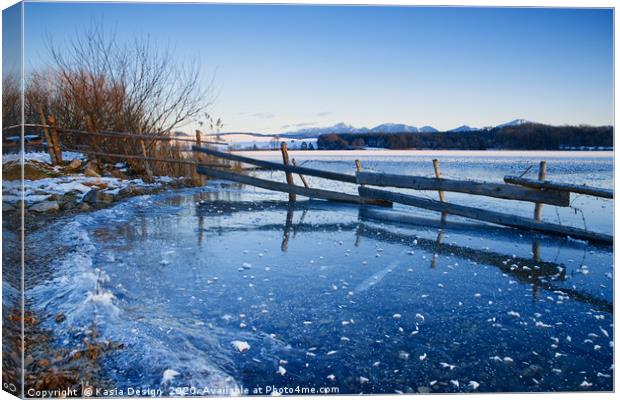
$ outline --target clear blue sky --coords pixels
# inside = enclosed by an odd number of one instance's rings
[[[201,4],[27,3],[25,7],[25,68],[38,68],[47,58],[46,34],[59,44],[81,32],[95,20],[116,31],[120,38],[148,35],[162,45],[171,44],[180,63],[196,57],[200,60],[206,81],[215,73],[219,96],[211,112],[225,121],[225,131],[279,132],[301,126],[325,126],[342,121],[357,126],[371,127],[384,122],[431,125],[439,129],[450,129],[462,124],[488,126],[519,118],[554,124],[613,124],[613,12],[609,9],[474,8],[216,5]]]

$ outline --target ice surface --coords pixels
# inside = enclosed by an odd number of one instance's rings
[[[48,260],[53,277],[35,286],[28,294],[34,305],[52,316],[63,311],[68,320],[60,324],[50,322],[49,326],[59,338],[78,344],[81,338],[68,330],[69,326],[88,327],[94,316],[104,338],[127,344],[125,351],[110,357],[104,371],[122,387],[150,382],[161,383],[165,370],[175,370],[173,385],[242,385],[249,387],[270,382],[280,385],[338,385],[343,393],[391,393],[426,387],[431,391],[539,391],[612,390],[613,349],[612,286],[612,254],[609,248],[511,230],[443,230],[443,239],[438,239],[438,230],[429,226],[405,226],[369,221],[360,216],[357,208],[317,201],[300,201],[290,214],[279,196],[250,188],[218,187],[134,198],[111,208],[63,220],[30,237],[29,244],[39,260]],[[610,174],[608,162],[566,163],[560,168],[586,176]],[[533,243],[540,247],[540,261],[532,260]],[[232,342],[246,343],[250,348],[242,353]],[[587,264],[590,274],[579,273]]]

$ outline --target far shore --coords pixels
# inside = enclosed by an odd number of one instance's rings
[[[582,157],[599,158],[606,158],[613,157],[615,151],[611,150],[500,150],[418,150],[414,149],[402,150],[379,149],[357,150],[293,150],[289,149],[288,153],[310,159],[315,158],[341,156],[374,156],[378,157],[411,156],[439,156],[456,157],[460,156],[477,157],[509,157],[534,158],[542,156],[549,158],[578,158]],[[280,149],[275,150],[235,150],[234,153],[240,153],[244,155],[259,157],[263,156],[271,157],[280,156]]]

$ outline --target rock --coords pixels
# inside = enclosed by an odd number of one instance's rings
[[[84,171],[84,175],[88,177],[101,177],[100,173],[97,170],[96,166],[91,162],[89,162],[86,166],[85,170]]]
[[[23,179],[34,180],[61,176],[61,174],[54,170],[54,168],[48,164],[32,160],[27,160],[24,164]],[[22,171],[20,163],[17,161],[3,163],[2,174],[3,180],[22,180]]]
[[[51,364],[49,360],[45,359],[40,359],[42,360],[38,361],[38,365],[43,368],[49,367],[50,365]]]
[[[70,210],[76,207],[79,203],[73,199],[69,199],[65,201],[61,201],[60,204],[61,210],[66,211]]]
[[[84,202],[80,204],[80,210],[84,211],[88,211],[90,208],[89,204]]]
[[[92,189],[84,195],[82,199],[83,203],[87,203],[92,205],[99,203],[104,203],[108,204],[115,201],[115,197],[113,194],[109,193],[96,189]]]
[[[84,170],[84,175],[88,177],[101,177],[101,175],[92,169],[88,168]]]
[[[92,188],[94,187],[100,189],[106,189],[108,188],[108,184],[104,182],[103,182],[99,179],[97,179],[93,182],[85,182],[81,183],[85,186],[87,186]]]
[[[97,196],[98,190],[96,189],[92,189],[84,195],[82,199],[83,203],[94,204],[97,202]]]
[[[64,313],[60,312],[55,317],[55,321],[58,323],[60,323],[66,320],[66,317]]]
[[[126,179],[127,179],[126,175],[121,171],[117,169],[113,169],[111,172],[111,175],[116,178],[125,180]]]
[[[82,162],[80,159],[76,159],[72,161],[71,161],[67,167],[66,166],[66,171],[69,172],[76,172],[80,170],[82,166]]]
[[[31,211],[43,213],[44,212],[55,212],[59,210],[60,209],[59,205],[57,201],[46,201],[38,203],[37,203],[29,207],[28,210]]]
[[[115,197],[113,194],[106,192],[100,192],[102,191],[98,192],[98,200],[103,203],[111,203],[115,201]]]
[[[146,189],[143,187],[136,185],[129,185],[126,189],[128,194],[131,195],[138,195],[146,193]]]

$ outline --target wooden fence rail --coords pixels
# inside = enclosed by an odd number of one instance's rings
[[[345,174],[328,171],[290,165],[286,165],[279,163],[256,159],[220,151],[208,148],[193,146],[193,150],[229,160],[264,167],[268,169],[283,171],[289,173],[294,173],[312,176],[349,183],[357,183],[357,178],[353,175]]]
[[[80,147],[74,149],[70,148],[65,148],[65,150],[72,151],[82,152],[86,154],[116,158],[121,159],[134,159],[157,162],[178,163],[176,164],[195,165],[197,166],[200,165],[210,166],[227,169],[233,168],[229,165],[221,164],[207,164],[202,161],[194,161],[179,159],[169,158],[142,156],[144,155],[132,155],[113,153],[99,152],[91,151]]]
[[[568,236],[578,239],[582,239],[609,244],[613,244],[613,236],[600,233],[591,232],[586,230],[562,225],[545,222],[539,222],[533,219],[526,218],[482,209],[426,199],[404,194],[360,186],[358,189],[360,196],[371,198],[380,199],[426,209],[436,211],[492,223],[511,227],[535,231],[548,234]]]
[[[223,179],[272,190],[288,193],[293,193],[312,198],[316,198],[349,203],[391,206],[391,202],[383,200],[379,200],[356,195],[319,189],[310,188],[267,180],[207,167],[198,165],[197,169],[199,173],[219,179]]]
[[[557,191],[547,190],[544,191],[499,183],[482,182],[413,176],[366,172],[357,172],[357,184],[363,184],[379,186],[388,186],[393,187],[444,192],[457,192],[491,197],[504,199],[517,200],[561,206],[565,207],[569,205],[570,193]]]
[[[107,137],[112,137],[138,139],[144,139],[156,141],[175,141],[191,143],[196,143],[195,139],[183,137],[166,136],[158,133],[150,134],[140,134],[128,132],[120,132],[104,130],[96,131],[91,131],[67,128],[55,127],[59,133],[80,134]],[[48,124],[25,124],[23,125],[16,125],[3,128],[4,131],[21,127],[30,128],[39,128],[43,130],[51,128],[55,126]],[[220,145],[227,146],[228,142],[216,141],[203,141],[201,143],[206,144]],[[207,137],[211,135],[203,135]]]
[[[544,204],[566,207],[570,205],[570,190],[564,186],[561,190],[548,186],[538,187],[549,181],[533,181],[537,186],[533,188],[504,183],[495,183],[445,179],[441,178],[437,162],[434,163],[436,178],[367,172],[362,171],[360,163],[356,162],[357,170],[356,175],[351,175],[296,166],[287,163],[286,156],[283,164],[228,153],[208,148],[194,146],[193,150],[229,160],[263,167],[267,169],[283,171],[287,174],[287,183],[283,183],[251,177],[199,166],[198,171],[203,174],[222,179],[230,180],[271,190],[311,197],[369,205],[389,205],[393,202],[441,212],[443,216],[450,214],[504,226],[555,235],[567,236],[607,244],[613,243],[613,236],[568,226],[477,208],[448,203],[442,195],[446,191],[486,196],[503,199],[526,201],[535,203],[538,209]],[[314,176],[344,182],[357,184],[359,196],[344,193],[297,186],[291,180],[293,173]],[[371,188],[365,185],[385,186],[423,190],[439,191],[441,202],[409,195]],[[602,197],[611,195],[603,190],[575,185],[578,193],[588,191]]]
[[[511,184],[524,186],[530,188],[560,191],[567,193],[576,193],[611,199],[613,199],[613,190],[581,185],[556,182],[545,180],[537,180],[512,176],[505,176],[504,181]]]

